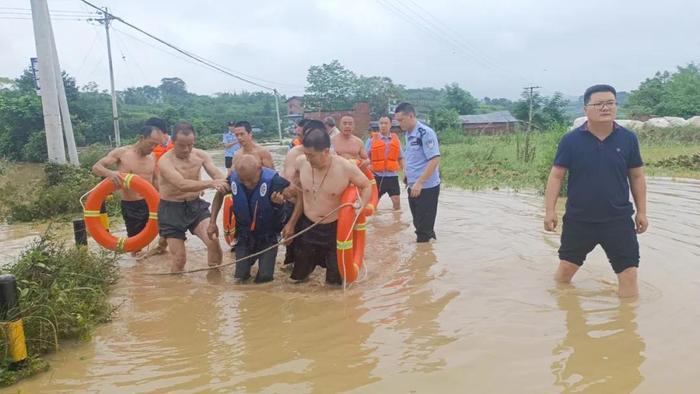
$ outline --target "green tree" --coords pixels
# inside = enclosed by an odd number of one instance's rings
[[[403,86],[394,84],[390,78],[377,76],[371,77],[359,76],[356,81],[356,101],[365,101],[369,103],[370,109],[370,114],[375,120],[381,116],[387,114],[388,111],[393,111],[393,108],[389,108],[390,104],[394,104],[403,94]]]
[[[311,66],[308,71],[304,100],[305,109],[309,111],[328,110],[339,110],[348,109],[353,106],[357,91],[357,76],[351,71],[346,68],[337,60],[334,60],[330,63],[319,66]]]
[[[479,106],[478,101],[467,91],[463,89],[456,83],[453,83],[444,87],[444,96],[445,106],[458,112],[458,114],[464,115],[477,113],[476,112]]]
[[[433,117],[431,124],[437,132],[442,132],[440,131],[459,129],[460,125],[459,114],[454,108],[443,108],[436,111]]]
[[[700,114],[700,70],[696,64],[691,63],[684,67],[678,67],[675,73],[663,72],[658,72],[652,77],[641,83],[638,89],[631,92],[625,111],[632,115],[668,116],[690,117]]]
[[[533,112],[532,123],[533,127],[542,130],[567,121],[566,110],[569,100],[565,100],[560,92],[555,92],[553,96],[549,97],[543,96],[535,92],[532,99],[533,103],[532,108]],[[529,111],[530,105],[528,92],[524,91],[520,99],[513,107],[513,115],[518,119],[524,122],[528,122],[529,118]]]
[[[161,83],[158,88],[162,97],[165,102],[172,103],[183,103],[187,101],[188,97],[188,93],[186,87],[186,83],[181,79],[177,77],[170,77],[168,78],[162,78]]]

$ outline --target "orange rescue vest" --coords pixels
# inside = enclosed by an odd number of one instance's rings
[[[386,145],[384,141],[381,137],[381,133],[372,133],[371,152],[371,167],[373,172],[396,172],[399,168],[398,159],[399,161],[401,146],[398,137],[393,133],[391,133],[391,141],[389,146],[388,155],[386,152]]]
[[[153,153],[156,158],[156,160],[159,160],[162,155],[173,148],[173,143],[171,138],[169,136],[167,146],[163,146],[161,143],[154,148]]]

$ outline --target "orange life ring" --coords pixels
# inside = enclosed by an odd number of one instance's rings
[[[107,249],[122,252],[133,252],[142,249],[155,239],[158,234],[157,212],[160,199],[157,191],[151,184],[141,177],[134,174],[120,174],[123,179],[122,186],[125,190],[131,189],[145,198],[149,211],[149,219],[144,229],[138,234],[129,238],[122,237],[118,238],[109,233],[102,224],[100,217],[100,208],[105,199],[116,190],[114,183],[108,179],[101,181],[89,195],[84,208],[84,217],[87,230],[98,243]]]
[[[337,226],[337,260],[339,272],[348,284],[354,282],[357,278],[364,261],[366,218],[366,211],[360,212],[355,223],[355,209],[349,205],[344,207],[339,210]],[[358,190],[354,185],[350,185],[345,190],[341,196],[341,204],[353,204],[359,196]]]
[[[235,222],[236,224],[235,216],[232,211],[233,205],[233,199],[231,194],[224,195],[223,206],[223,220],[224,238],[228,245],[233,245],[235,237]]]

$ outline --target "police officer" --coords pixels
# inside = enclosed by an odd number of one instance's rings
[[[236,122],[230,121],[228,124],[228,128],[227,132],[223,134],[222,143],[224,147],[225,167],[227,171],[231,171],[233,160],[233,156],[241,147],[236,138],[234,132]]]
[[[417,120],[414,107],[410,104],[404,102],[397,106],[395,112],[395,118],[399,123],[401,130],[406,133],[406,140],[404,156],[405,164],[405,175],[404,182],[408,184],[409,200],[409,205],[412,215],[418,243],[426,242],[437,238],[434,229],[440,186],[440,178],[439,169],[440,155],[438,139],[434,130]]]

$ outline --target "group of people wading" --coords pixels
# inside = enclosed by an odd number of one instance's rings
[[[395,109],[394,119],[405,136],[405,147],[392,131],[392,119],[386,115],[379,119],[379,132],[372,133],[365,142],[356,136],[354,120],[351,116],[342,116],[339,131],[333,118],[323,121],[302,119],[296,126],[296,135],[285,158],[281,174],[276,172],[271,154],[253,140],[251,124],[244,121],[229,123],[229,135],[224,136],[226,175],[220,171],[207,153],[194,147],[196,134],[191,124],[183,122],[175,125],[170,137],[164,120],[154,118],[146,121],[135,144],[115,149],[93,166],[94,173],[122,185],[122,173],[133,173],[149,181],[160,193],[158,217],[160,239],[157,247],[141,256],[171,252],[171,272],[183,272],[186,262],[185,239],[188,231],[202,240],[207,247],[209,267],[222,264],[222,252],[216,220],[226,195],[231,193],[236,236],[234,279],[239,282],[250,279],[252,265],[259,263],[254,282],[273,281],[279,240],[286,244],[285,265],[291,265],[291,279],[304,282],[317,266],[326,267],[326,283],[342,284],[336,256],[337,220],[343,192],[350,185],[357,187],[361,210],[377,208],[370,206],[371,183],[362,170],[368,167],[374,175],[380,197],[388,193],[395,211],[400,209],[399,172],[403,171],[417,242],[424,243],[437,238],[434,229],[440,189],[440,149],[436,132],[417,119],[414,106],[404,102]],[[568,197],[559,252],[560,264],[554,278],[560,282],[569,282],[592,249],[600,243],[618,277],[620,297],[637,296],[637,269],[639,262],[638,234],[647,230],[646,185],[637,136],[616,123],[616,90],[608,85],[593,85],[584,93],[584,108],[588,121],[562,137],[547,185],[544,224],[545,230],[554,231],[557,225],[556,201],[568,171]],[[142,197],[128,190],[122,190],[122,213],[129,236],[141,232],[149,218],[148,207]],[[216,189],[216,194],[211,205],[201,198],[206,189]],[[636,218],[630,219],[635,209],[629,200],[630,188],[637,208]],[[212,180],[199,179],[202,167]]]
[[[259,283],[273,280],[279,240],[287,245],[284,263],[291,266],[291,278],[296,281],[305,281],[318,265],[326,269],[326,283],[343,284],[336,256],[337,223],[342,194],[350,184],[358,189],[358,212],[377,209],[370,204],[371,184],[363,170],[368,167],[377,177],[380,195],[389,194],[395,209],[399,209],[399,170],[405,170],[418,242],[426,242],[435,237],[434,225],[439,187],[439,151],[437,137],[433,130],[417,121],[414,107],[405,102],[396,109],[396,117],[402,129],[408,131],[409,148],[403,151],[400,141],[391,131],[391,118],[380,118],[380,131],[372,134],[366,144],[354,134],[354,120],[350,115],[340,118],[341,130],[336,129],[334,121],[302,120],[296,126],[297,137],[286,155],[281,174],[276,171],[270,152],[254,141],[250,123],[245,121],[229,123],[229,134],[236,138],[224,136],[226,174],[220,171],[206,152],[195,148],[196,132],[190,123],[182,122],[175,125],[170,136],[164,119],[148,119],[140,131],[138,141],[132,145],[116,148],[93,166],[93,173],[113,181],[122,193],[122,212],[128,236],[134,236],[143,230],[149,218],[148,207],[142,196],[122,187],[125,172],[138,175],[153,185],[161,196],[158,210],[159,242],[155,249],[133,253],[138,259],[170,251],[172,272],[183,272],[187,259],[185,244],[188,232],[198,237],[206,245],[208,265],[212,267],[221,265],[223,256],[217,219],[226,195],[231,194],[236,236],[234,280],[243,282],[251,279],[251,267],[257,262],[258,268],[254,281]],[[208,188],[216,191],[211,205],[201,197]],[[201,180],[200,173],[203,168],[211,180]],[[432,218],[425,217],[432,212]]]

